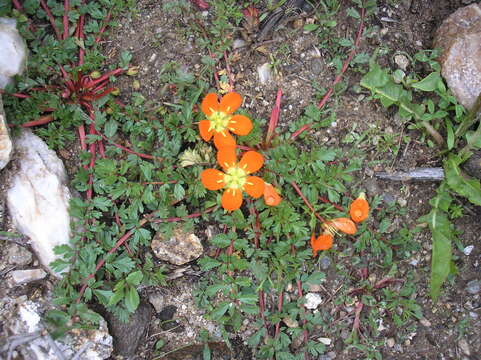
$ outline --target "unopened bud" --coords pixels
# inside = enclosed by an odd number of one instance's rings
[[[136,75],[139,71],[140,67],[138,66],[132,66],[134,67],[130,67],[127,71],[127,74],[128,76],[132,76]]]
[[[110,93],[114,96],[116,96],[120,95],[120,89],[117,87],[115,87],[113,91]]]
[[[132,84],[133,89],[137,90],[140,89],[140,85],[141,86],[139,81],[138,80],[134,80]]]
[[[90,73],[90,77],[93,79],[97,79],[101,77],[101,73],[98,71],[93,71]]]

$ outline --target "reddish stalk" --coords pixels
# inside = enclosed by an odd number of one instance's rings
[[[104,74],[100,77],[99,78],[94,80],[90,80],[86,85],[85,83],[84,89],[89,89],[94,87],[100,83],[104,81],[109,79],[110,76],[114,76],[124,72],[124,69],[119,68],[108,72]]]
[[[40,3],[42,7],[46,13],[50,23],[55,33],[58,40],[61,40],[62,38],[62,37],[55,23],[55,20],[49,8],[45,2],[45,0],[40,0]]]
[[[83,296],[88,285],[88,280],[89,280],[95,277],[95,275],[105,263],[108,256],[113,253],[127,240],[132,236],[134,230],[130,230],[126,233],[125,233],[109,251],[105,257],[98,262],[96,266],[95,271],[88,275],[82,282],[83,284],[79,293],[79,295],[76,301],[79,304]],[[139,223],[138,228],[142,227],[147,221],[146,219],[142,219]]]
[[[12,0],[13,5],[18,11],[23,12],[23,9],[21,5],[18,0]]]
[[[203,10],[207,10],[209,8],[209,4],[206,1],[202,0],[189,0],[200,9]]]
[[[283,298],[284,290],[281,290],[278,300],[278,304],[277,309],[279,313],[282,311],[283,303]],[[280,330],[280,321],[276,323],[275,328],[275,333],[274,337],[277,338],[279,334]]]
[[[298,186],[294,181],[291,181],[290,183],[302,199],[304,202],[313,213],[321,222],[325,222],[325,219],[318,214],[317,213],[313,207],[304,195]]]
[[[266,329],[266,336],[268,337],[269,335],[268,330],[269,332],[267,320],[266,321],[264,313],[265,311],[265,295],[262,289],[258,291],[259,303],[259,314],[264,323],[264,325]]]
[[[226,65],[226,70],[229,81],[230,88],[233,90],[234,88],[234,77],[231,70],[228,59],[227,53],[228,52],[224,51],[224,58]]]
[[[87,147],[85,139],[86,139],[86,136],[85,129],[84,125],[80,125],[78,128],[79,135],[81,147],[82,152],[83,151],[87,151]]]
[[[106,141],[112,145],[122,150],[127,152],[138,156],[142,158],[153,160],[157,160],[161,161],[164,159],[156,157],[150,155],[136,152],[126,147],[116,143],[110,140],[104,135],[102,133],[98,132],[97,134],[99,135]]]
[[[91,155],[90,162],[88,166],[88,168],[93,169],[95,165],[96,157],[96,142],[94,142],[89,145],[89,151]],[[89,174],[89,187],[86,194],[88,200],[92,199],[93,193],[93,173]],[[95,118],[93,113],[91,113],[90,116],[92,120],[89,127],[89,135],[97,135],[95,128],[95,123],[94,125]]]
[[[361,14],[360,23],[358,29],[354,46],[350,52],[348,58],[344,62],[342,68],[340,72],[336,77],[334,81],[331,86],[318,104],[318,108],[322,109],[332,95],[334,91],[334,87],[341,81],[343,75],[346,71],[352,59],[356,53],[359,46],[364,28],[365,8],[361,8]],[[314,123],[310,123],[303,126],[291,135],[291,140],[293,140],[299,136],[302,133],[310,128]]]
[[[0,94],[5,94],[19,98],[26,99],[24,98],[29,98],[32,96],[28,95],[19,93],[7,93],[2,89],[0,89]]]
[[[218,206],[214,206],[205,210],[204,212],[199,212],[187,215],[188,216],[182,217],[173,217],[169,218],[159,219],[152,220],[153,223],[172,222],[176,222],[181,221],[187,219],[199,217],[206,213],[208,213],[214,210]]]
[[[96,43],[99,43],[102,35],[105,31],[107,26],[108,26],[108,22],[110,21],[111,15],[111,11],[109,11],[107,15],[103,21],[103,24],[95,40]]]
[[[69,21],[68,17],[69,7],[69,0],[64,0],[64,6],[63,25],[63,30],[64,30],[62,39],[64,40],[67,39],[69,30]]]
[[[280,87],[277,92],[276,100],[275,105],[272,110],[265,141],[265,148],[269,147],[271,141],[274,135],[274,132],[276,127],[278,123],[280,112],[280,105],[282,94],[282,90]]]
[[[85,15],[81,15],[78,21],[77,36],[81,43],[83,42],[84,36],[84,31],[83,33]],[[81,45],[79,48],[79,66],[84,64],[84,57],[85,51],[83,47]]]
[[[331,205],[336,208],[336,209],[340,211],[344,211],[344,208],[341,206],[337,204],[332,202],[326,198],[321,196],[318,196],[319,200],[323,202]]]
[[[51,115],[46,115],[41,117],[36,120],[30,121],[22,124],[21,127],[26,128],[42,125],[49,123],[54,120],[53,115],[49,114]]]
[[[362,302],[358,302],[356,305],[355,310],[355,318],[353,323],[353,327],[352,331],[358,331],[360,327],[360,315],[364,305]]]

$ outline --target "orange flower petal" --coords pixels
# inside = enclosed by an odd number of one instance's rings
[[[264,162],[264,160],[263,156],[259,153],[255,151],[247,151],[242,157],[239,163],[239,167],[245,170],[248,174],[253,173],[259,170],[262,166]]]
[[[327,227],[328,228],[332,228],[331,227],[335,229],[350,235],[356,234],[357,228],[355,224],[351,219],[345,218],[338,218],[330,221],[326,223]]]
[[[243,115],[234,115],[229,122],[228,127],[228,129],[234,133],[235,134],[242,136],[249,134],[253,127],[252,121],[247,117]]]
[[[282,199],[273,186],[269,183],[265,183],[264,194],[264,200],[267,206],[274,206],[278,205],[281,201]]]
[[[242,103],[242,98],[238,93],[234,92],[230,92],[223,96],[220,102],[219,110],[228,114],[232,114],[234,112],[239,108]]]
[[[219,132],[215,132],[214,135],[214,144],[217,149],[220,149],[224,147],[231,147],[236,145],[235,139],[233,137],[229,132],[230,131],[224,130],[226,131]]]
[[[246,181],[243,186],[243,189],[246,193],[255,198],[258,198],[262,196],[264,192],[265,184],[263,180],[259,177],[255,176],[250,176],[246,178]]]
[[[206,95],[202,101],[201,105],[201,109],[203,113],[207,116],[211,116],[214,111],[218,111],[219,109],[219,103],[217,94],[213,93],[210,93]]]
[[[354,222],[359,223],[367,219],[369,215],[369,204],[365,198],[364,199],[364,194],[361,194],[358,198],[351,203],[349,211],[351,218]]]
[[[239,189],[228,189],[224,191],[224,192],[221,199],[221,203],[223,208],[228,211],[233,211],[239,209],[242,203],[242,191]]]
[[[311,235],[311,245],[313,252],[313,256],[316,256],[318,251],[322,251],[327,250],[331,248],[333,244],[333,236],[329,233],[324,233],[317,237],[316,239],[315,234]]]
[[[220,166],[226,171],[237,164],[237,158],[235,148],[234,146],[227,146],[219,149],[217,155],[217,160]]]
[[[206,188],[210,190],[218,190],[224,187],[225,186],[224,179],[224,173],[218,170],[214,169],[205,169],[201,174],[201,181],[205,188]]]
[[[211,122],[208,120],[203,120],[199,122],[199,131],[201,136],[205,141],[209,141],[213,135],[213,131],[208,129],[210,129]]]

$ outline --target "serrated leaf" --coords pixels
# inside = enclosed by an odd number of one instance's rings
[[[472,203],[477,205],[481,205],[481,185],[479,180],[467,177],[466,175],[461,174],[461,170],[459,166],[462,162],[460,158],[453,154],[450,154],[444,162],[445,178],[446,176],[447,183],[452,190],[465,197]]]
[[[143,278],[143,275],[141,271],[138,271],[131,273],[127,276],[126,281],[129,285],[135,286],[139,285]]]
[[[201,259],[198,262],[201,267],[203,271],[208,271],[221,265],[221,262],[215,259],[206,256]]]
[[[227,235],[228,234],[218,234],[214,236],[213,236],[210,241],[212,244],[219,248],[225,248],[229,246],[231,242],[231,241]]]
[[[231,305],[231,303],[229,302],[221,302],[210,314],[213,320],[219,320],[227,311]]]

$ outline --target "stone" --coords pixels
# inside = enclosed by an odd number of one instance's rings
[[[478,280],[472,280],[468,282],[466,288],[467,292],[474,295],[475,294],[479,293],[481,289],[481,282]]]
[[[298,328],[299,326],[299,324],[297,320],[293,319],[290,317],[286,317],[282,319],[284,320],[283,321],[287,327],[292,328]]]
[[[112,339],[107,330],[106,322],[102,319],[97,329],[74,329],[67,331],[64,337],[53,341],[44,327],[44,322],[42,319],[46,311],[53,309],[53,306],[40,300],[38,301],[25,300],[17,303],[15,311],[11,311],[11,317],[6,320],[4,326],[12,336],[18,336],[23,337],[27,334],[36,333],[37,335],[30,340],[19,346],[16,349],[24,359],[46,360],[57,359],[60,352],[66,359],[89,360],[98,360],[110,358],[113,350]]]
[[[23,72],[25,66],[27,55],[27,48],[25,42],[16,28],[16,20],[9,18],[0,18],[0,89],[4,89],[11,81],[12,77]]]
[[[332,339],[323,337],[319,337],[321,338],[318,338],[318,341],[323,344],[328,346],[331,345],[332,341]]]
[[[331,261],[329,257],[327,256],[325,256],[321,258],[319,262],[322,270],[326,270],[330,267],[331,263]]]
[[[164,297],[162,294],[158,293],[153,293],[149,294],[149,301],[154,308],[156,312],[156,313],[160,313],[162,310],[164,306]]]
[[[173,235],[167,240],[163,238],[163,234],[159,233],[158,232],[151,243],[151,247],[156,257],[164,261],[177,265],[181,265],[194,260],[201,256],[204,250],[199,238],[195,234],[186,232],[181,228],[177,228],[173,230]]]
[[[25,266],[31,263],[32,259],[32,255],[30,251],[29,251],[23,247],[14,243],[11,243],[7,251],[7,259],[8,263],[12,265]]]
[[[5,113],[3,107],[3,102],[0,94],[0,170],[6,166],[10,160],[13,147],[6,122],[6,118]]]
[[[421,318],[420,321],[421,324],[425,327],[429,327],[431,326],[431,322],[425,318]]]
[[[406,71],[408,66],[409,66],[409,60],[406,55],[400,54],[398,54],[394,56],[394,60],[399,69]]]
[[[458,345],[461,350],[466,356],[470,356],[471,354],[470,348],[466,340],[465,339],[461,339],[458,341]]]
[[[174,316],[177,310],[177,307],[174,305],[169,305],[165,307],[158,313],[157,317],[162,321],[166,321],[171,320]]]
[[[470,245],[466,246],[463,250],[463,253],[467,256],[469,256],[473,250],[474,249],[474,245]]]
[[[459,9],[448,17],[441,25],[436,33],[434,43],[434,48],[442,48],[442,53],[439,59],[441,66],[441,72],[449,87],[453,92],[459,102],[468,109],[472,108],[478,96],[481,92],[481,4],[473,4]]]
[[[391,348],[394,347],[395,343],[395,339],[393,338],[388,338],[386,341],[386,345]]]
[[[43,141],[29,130],[22,130],[20,136],[15,139],[15,149],[18,155],[17,165],[18,170],[13,176],[7,192],[7,203],[13,223],[18,231],[30,238],[30,243],[40,262],[56,277],[61,277],[60,273],[55,273],[48,265],[58,257],[53,253],[56,246],[68,244],[70,235],[70,219],[68,211],[70,196],[70,192],[67,186],[67,177],[63,163],[56,155]]]
[[[46,277],[47,273],[42,269],[28,269],[26,270],[16,270],[9,272],[9,281],[11,286],[15,286],[31,282],[40,280]]]
[[[315,293],[307,293],[305,297],[306,301],[306,303],[304,304],[307,309],[315,310],[322,302],[322,298],[319,294]]]
[[[130,315],[128,322],[123,322],[118,319],[112,313],[106,313],[105,317],[107,321],[110,332],[113,338],[115,353],[125,358],[129,358],[134,356],[141,341],[144,338],[148,331],[151,318],[151,314],[152,310],[150,305],[144,301],[142,299],[136,311]]]
[[[246,44],[246,42],[242,39],[236,39],[234,40],[232,45],[233,49],[236,49],[244,47]]]
[[[260,83],[264,85],[272,81],[273,77],[271,67],[269,63],[265,63],[257,67],[258,74]]]

